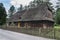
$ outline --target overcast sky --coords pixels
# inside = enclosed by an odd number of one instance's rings
[[[15,7],[19,7],[21,3],[23,6],[30,4],[29,3],[30,1],[34,1],[32,0],[0,0],[0,3],[3,3],[7,11],[9,9],[11,5],[14,5]],[[49,2],[52,2],[55,8],[57,0],[52,0]]]

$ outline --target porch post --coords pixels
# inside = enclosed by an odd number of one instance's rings
[[[9,26],[9,23],[6,23],[7,27]]]
[[[18,22],[18,28],[20,28],[20,22]]]

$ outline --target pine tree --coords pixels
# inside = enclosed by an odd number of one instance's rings
[[[9,17],[11,17],[15,11],[15,7],[12,5],[8,11],[9,11]]]
[[[18,9],[18,11],[22,11],[23,9],[23,5],[21,3],[20,6]]]
[[[6,23],[6,16],[7,16],[5,8],[3,5],[3,3],[0,3],[0,25],[2,25]]]

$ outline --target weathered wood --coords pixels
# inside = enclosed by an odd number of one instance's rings
[[[20,26],[20,22],[18,22],[18,28],[22,27]]]

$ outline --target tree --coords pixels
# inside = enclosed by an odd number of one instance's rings
[[[57,0],[59,1],[55,4],[57,4],[56,7],[57,9],[60,8],[60,0]]]
[[[52,5],[52,3],[48,1],[51,1],[49,0],[34,0],[30,2],[30,5],[33,5],[31,6],[35,5],[39,5],[43,3],[47,3],[48,5]]]
[[[24,9],[28,9],[28,5],[27,7],[25,4]]]
[[[6,15],[7,17],[6,11],[3,5],[3,3],[0,3],[0,25],[2,25],[6,23]]]
[[[45,2],[49,2],[49,0],[34,0],[33,2],[38,5]]]
[[[35,1],[31,1],[29,5],[31,7],[29,8],[35,7],[35,3],[36,5]]]
[[[12,5],[8,11],[9,11],[9,17],[10,17],[14,14],[15,10],[15,7]]]
[[[60,24],[60,8],[58,8],[56,12],[55,20],[56,24]]]
[[[20,6],[18,9],[18,11],[22,11],[23,9],[23,5],[21,3]]]
[[[54,10],[53,7],[52,5],[51,7],[52,3],[48,1],[51,1],[49,0],[34,0],[30,2],[30,6],[33,7],[37,6],[43,3],[47,3],[48,7],[52,9],[53,10]]]
[[[3,3],[0,3],[0,7],[1,5],[3,8]]]

